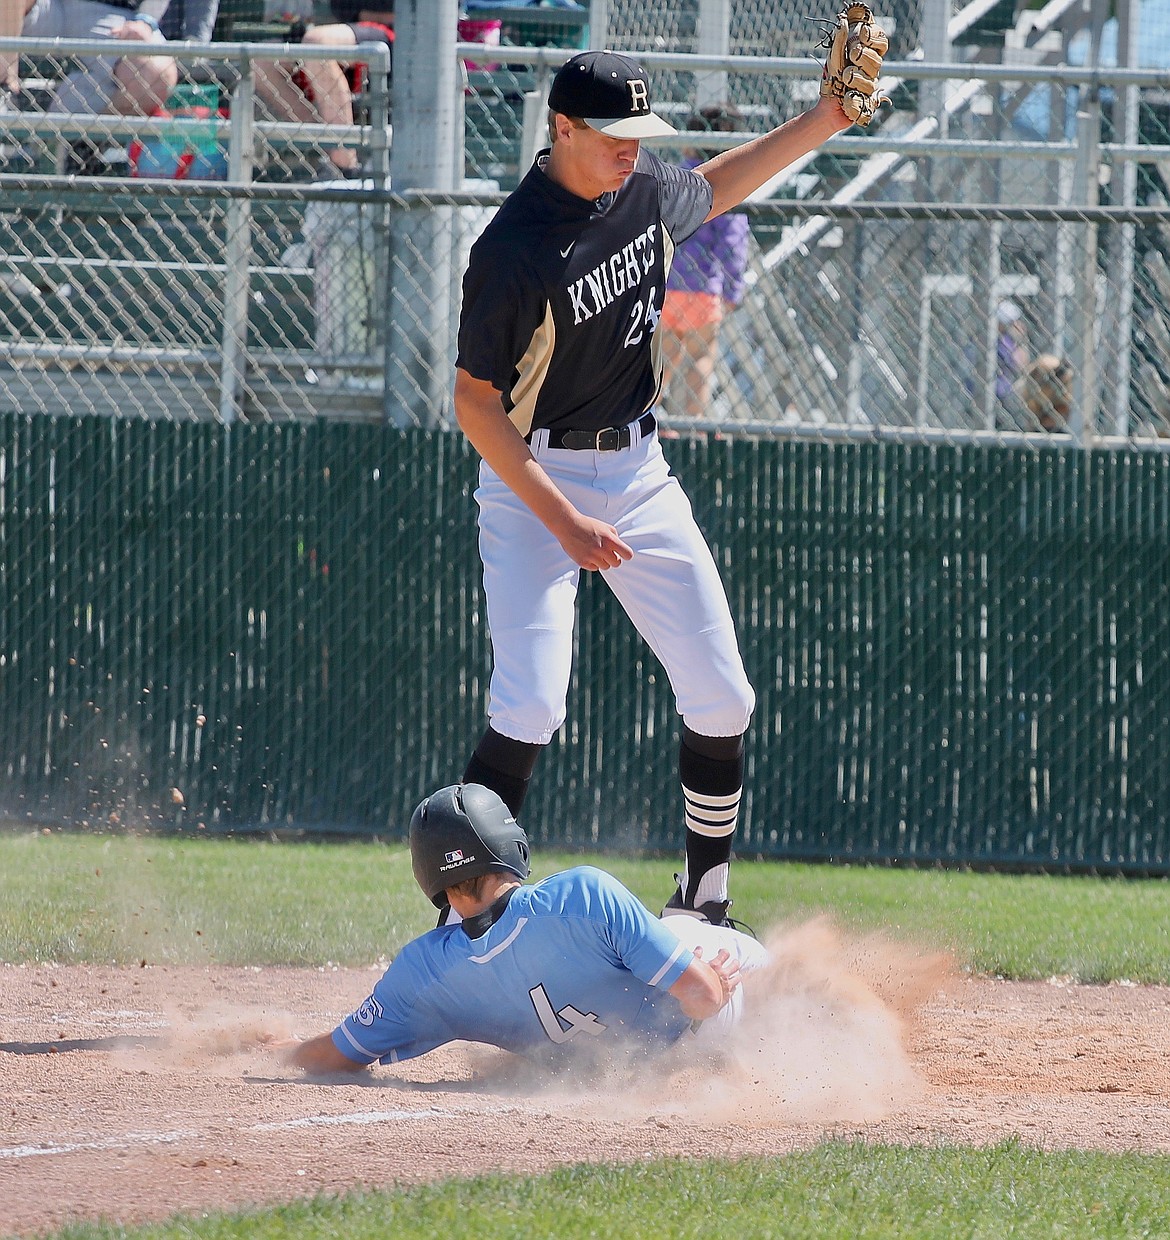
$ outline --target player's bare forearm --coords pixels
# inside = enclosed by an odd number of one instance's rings
[[[821,98],[815,106],[780,126],[741,146],[722,152],[696,169],[713,185],[713,203],[708,219],[714,218],[742,202],[747,196],[796,160],[816,149],[835,134],[849,127],[851,123],[835,99]]]
[[[524,439],[505,414],[497,389],[457,368],[455,390],[455,413],[461,428],[484,461],[548,529],[578,566],[591,571],[616,566],[634,554],[612,526],[584,515],[571,504],[534,457]]]
[[[455,414],[461,428],[478,453],[507,486],[517,495],[552,532],[570,522],[574,509],[536,461],[523,437],[505,414],[499,392],[486,381],[476,379],[461,369],[456,369]]]
[[[323,1034],[297,1044],[284,1052],[285,1061],[311,1075],[331,1075],[344,1072],[363,1072],[365,1067],[342,1054],[333,1043],[331,1034]]]

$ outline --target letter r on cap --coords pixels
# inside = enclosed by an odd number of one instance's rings
[[[639,79],[632,79],[627,84],[630,92],[632,112],[639,113],[649,111],[648,93],[647,84]]]

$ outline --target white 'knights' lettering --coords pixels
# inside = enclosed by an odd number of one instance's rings
[[[657,252],[654,245],[658,224],[652,224],[642,233],[567,287],[572,308],[574,325],[579,325],[605,310],[626,292],[636,288],[642,278],[651,274],[655,267]]]
[[[645,233],[635,239],[634,244],[635,248],[642,251],[643,270],[645,274],[649,275],[654,265],[655,250],[652,245],[657,226],[653,225]]]
[[[636,255],[634,245],[624,247],[621,253],[624,260],[624,277],[627,287],[636,287],[641,276],[641,266]]]

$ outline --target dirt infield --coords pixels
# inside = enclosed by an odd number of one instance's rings
[[[262,1038],[327,1029],[363,999],[379,970],[340,969],[0,966],[0,1107],[0,1234],[31,1234],[75,1219],[154,1220],[177,1211],[198,1212],[500,1169],[530,1173],[568,1162],[787,1152],[832,1136],[905,1143],[989,1143],[1015,1135],[1030,1146],[1170,1152],[1170,989],[1121,985],[1098,987],[947,978],[932,963],[862,950],[843,963],[831,941],[832,970],[814,978],[808,962],[824,956],[825,930],[814,926],[789,939],[756,1024],[724,1063],[701,1070],[679,1055],[650,1080],[570,1082],[539,1079],[510,1056],[460,1043],[393,1070],[384,1066],[346,1083],[309,1083],[284,1067]]]

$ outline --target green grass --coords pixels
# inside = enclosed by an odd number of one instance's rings
[[[252,839],[105,836],[21,831],[0,833],[0,960],[112,963],[337,964],[361,965],[395,953],[403,942],[433,925],[433,914],[414,884],[404,846],[374,842],[283,843]],[[752,862],[736,862],[731,871],[735,914],[759,929],[827,912],[850,931],[884,930],[934,949],[946,949],[971,971],[1013,978],[1069,977],[1082,981],[1170,982],[1170,882]],[[537,876],[583,861],[599,863],[622,879],[651,907],[658,908],[672,889],[671,861],[545,854],[537,857]]]
[[[188,1219],[141,1228],[73,1227],[57,1234],[64,1240],[204,1238],[208,1240],[331,1240],[342,1235],[348,1240],[434,1240],[512,1240],[585,1240],[590,1237],[656,1240],[675,1237],[702,1240],[769,1238],[831,1240],[914,1237],[930,1240],[1079,1237],[1126,1239],[1170,1234],[1170,1156],[1041,1153],[1012,1142],[980,1150],[872,1146],[853,1142],[828,1142],[809,1150],[781,1157],[698,1164],[673,1159],[625,1167],[571,1166],[531,1178],[491,1176],[382,1193],[316,1199],[242,1215]]]
[[[364,963],[390,952],[427,927],[426,903],[413,883],[404,850],[375,843],[285,845],[269,841],[25,833],[0,836],[0,958],[11,961],[52,960],[62,963],[225,963],[238,965]]]

